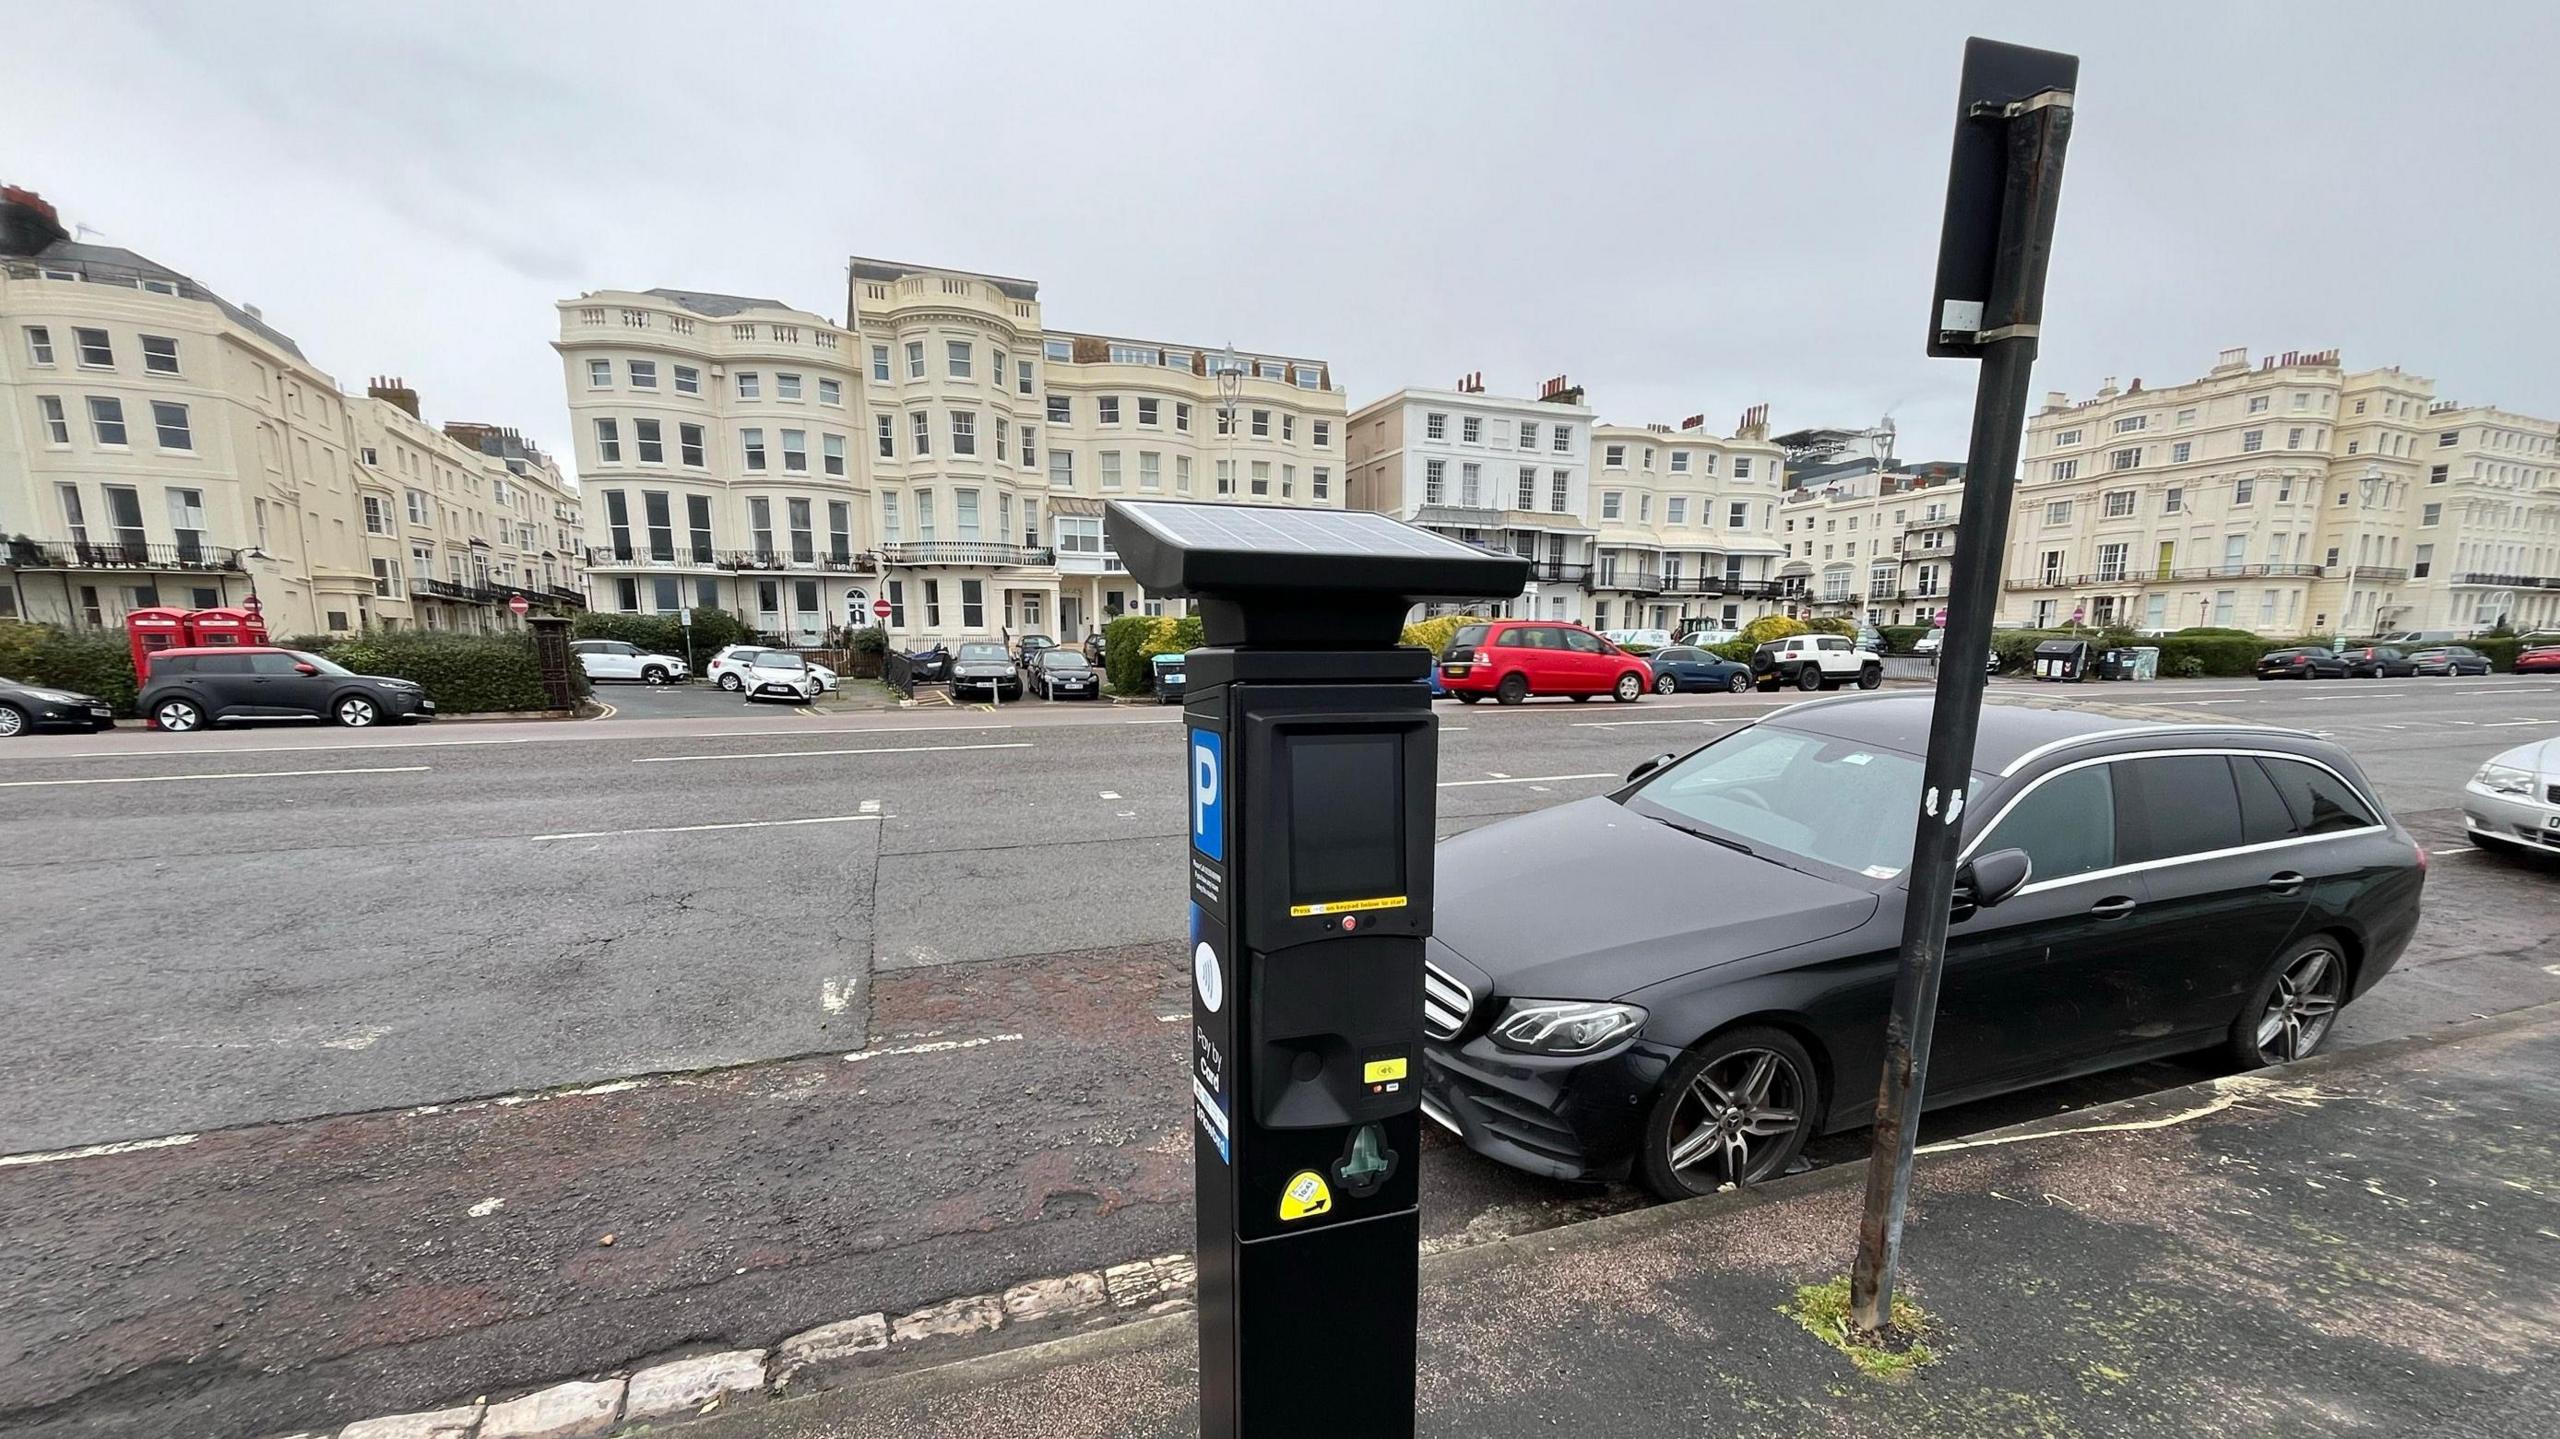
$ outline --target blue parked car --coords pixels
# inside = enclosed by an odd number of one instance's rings
[[[1721,690],[1736,693],[1748,692],[1752,685],[1751,670],[1747,663],[1723,659],[1704,649],[1675,645],[1658,650],[1644,658],[1653,671],[1653,690],[1665,695],[1683,691]]]

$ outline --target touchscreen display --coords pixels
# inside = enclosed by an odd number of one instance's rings
[[[1290,904],[1316,904],[1404,895],[1406,890],[1404,831],[1403,737],[1400,733],[1298,735],[1289,740],[1289,812]]]

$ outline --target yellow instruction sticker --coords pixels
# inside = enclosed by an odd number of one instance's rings
[[[1278,1214],[1282,1221],[1294,1221],[1330,1212],[1332,1201],[1329,1188],[1321,1175],[1311,1170],[1302,1170],[1293,1176],[1284,1189]]]
[[[1363,1082],[1373,1084],[1404,1079],[1407,1074],[1407,1058],[1398,1058],[1369,1061],[1364,1065]]]
[[[1289,911],[1290,917],[1303,917],[1407,907],[1407,896],[1384,897],[1292,906]]]

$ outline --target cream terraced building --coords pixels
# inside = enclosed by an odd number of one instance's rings
[[[1728,436],[1715,436],[1694,416],[1681,426],[1600,425],[1591,430],[1590,517],[1594,528],[1589,625],[1599,629],[1737,628],[1760,616],[1785,612],[1787,585],[1778,530],[1782,508],[1783,451],[1769,441],[1766,407],[1754,407]]]
[[[2503,619],[2520,630],[2560,623],[2560,424],[2511,412],[2437,400],[2432,381],[2395,368],[2347,372],[2334,351],[2287,354],[2252,363],[2246,350],[2227,349],[2205,377],[2167,389],[2107,386],[2077,404],[2056,392],[2029,422],[1999,609],[2004,622],[2117,624],[2155,631],[2216,624],[2275,636],[2483,630]]]
[[[1788,612],[1804,616],[1854,618],[1873,626],[1929,624],[1948,596],[1963,496],[1962,481],[1933,481],[1889,471],[1861,475],[1816,488],[1789,491],[1781,506],[1778,539],[1784,552],[1780,566]]]
[[[473,422],[449,422],[440,430],[421,419],[418,394],[398,380],[376,380],[363,398],[349,399],[356,440],[356,503],[372,590],[371,619],[384,627],[491,632],[521,627],[508,604],[514,596],[551,610],[584,607],[580,497],[547,454],[514,430]]]

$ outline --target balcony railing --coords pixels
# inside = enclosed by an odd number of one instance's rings
[[[2310,564],[2243,564],[2165,569],[2129,569],[2067,575],[2057,571],[2038,571],[2009,577],[2003,585],[2010,590],[2069,589],[2101,585],[2125,585],[2244,578],[2319,578],[2325,574],[2324,566]]]
[[[1589,590],[1615,590],[1649,594],[1657,592],[1661,583],[1660,577],[1655,573],[1623,569],[1606,568],[1594,570],[1586,585]]]
[[[840,554],[816,551],[716,551],[713,563],[720,570],[746,572],[788,572],[793,571],[847,574],[874,574],[879,566],[871,553],[850,551]]]
[[[2465,572],[2453,576],[2454,585],[2507,588],[2560,589],[2560,576],[2535,576],[2500,574],[2477,572]]]
[[[15,537],[0,545],[0,567],[25,569],[106,570],[173,572],[245,573],[238,549],[189,544],[105,543],[86,541],[40,541]]]
[[[412,596],[445,600],[460,603],[491,605],[502,603],[507,597],[507,591],[489,587],[460,584],[444,580],[413,578],[408,582]]]
[[[1503,528],[1503,511],[1492,508],[1426,503],[1418,508],[1415,523],[1422,526],[1485,530]]]
[[[1050,548],[967,541],[919,541],[884,544],[879,551],[881,560],[887,564],[1016,567],[1048,566],[1054,563],[1054,551]]]
[[[2409,571],[2403,567],[2371,566],[2358,565],[2345,570],[2345,577],[2351,582],[2397,583],[2409,579]]]

